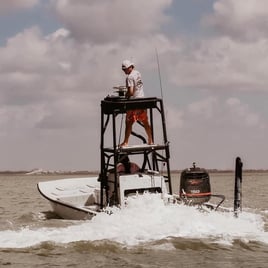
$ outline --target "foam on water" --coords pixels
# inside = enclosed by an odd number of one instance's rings
[[[113,214],[100,213],[90,221],[75,222],[70,226],[62,228],[45,228],[35,229],[25,228],[16,231],[12,230],[0,231],[0,248],[20,248],[33,246],[43,242],[66,243],[81,241],[92,241],[107,240],[119,243],[128,246],[134,246],[143,243],[147,243],[163,239],[172,238],[179,238],[208,239],[213,243],[219,243],[231,245],[233,240],[238,239],[243,240],[243,242],[255,241],[268,244],[268,234],[264,229],[265,222],[261,215],[247,212],[240,213],[239,218],[235,218],[232,213],[227,213],[213,212],[207,213],[201,212],[194,208],[181,205],[165,205],[161,199],[155,195],[146,194],[142,196],[134,197],[128,200],[128,207],[123,209],[113,208]]]

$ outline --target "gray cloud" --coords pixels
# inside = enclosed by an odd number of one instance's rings
[[[165,52],[165,67],[170,78],[173,83],[180,87],[186,87],[196,89],[220,90],[259,91],[267,91],[268,78],[265,71],[268,67],[267,58],[267,45],[268,39],[259,40],[254,42],[237,42],[227,37],[210,37],[203,40],[184,42],[179,41],[176,50],[170,50]],[[173,42],[175,47],[176,40]]]
[[[29,28],[7,39],[7,43],[0,47],[0,148],[8,157],[2,156],[0,168],[32,168],[36,167],[58,169],[97,169],[99,162],[98,154],[99,150],[100,100],[112,91],[112,87],[124,83],[125,77],[121,70],[121,61],[126,58],[133,60],[138,70],[142,72],[147,96],[160,96],[158,73],[155,50],[157,46],[161,67],[167,116],[167,124],[172,146],[172,166],[182,168],[196,161],[207,167],[229,168],[231,164],[230,158],[240,152],[250,159],[253,167],[265,166],[263,144],[266,144],[268,113],[267,108],[257,109],[258,104],[250,99],[257,92],[264,97],[268,87],[266,71],[267,67],[267,40],[266,36],[249,40],[245,38],[233,38],[235,32],[229,27],[214,36],[185,37],[177,34],[171,37],[161,31],[162,25],[169,21],[167,9],[172,4],[172,0],[142,1],[127,2],[123,1],[55,1],[49,2],[65,26],[46,36],[38,26]],[[211,17],[216,23],[223,22],[222,16],[230,13],[235,2],[216,1],[230,11],[217,7]],[[248,156],[254,149],[259,148],[258,157],[259,161],[252,156]],[[249,20],[244,20],[243,28],[252,27]],[[241,92],[248,95],[248,101],[243,100]],[[236,26],[242,34],[242,27],[237,22]],[[240,10],[241,16],[246,10]],[[259,19],[255,12],[255,20]],[[251,138],[255,144],[250,143]],[[217,159],[218,154],[221,160]]]
[[[96,1],[98,0],[88,1],[79,0],[73,1],[58,0],[56,1],[50,1],[55,8],[56,13],[61,21],[71,32],[76,39],[86,41],[99,43],[125,41],[131,38],[137,38],[143,35],[154,32],[158,32],[161,27],[168,19],[168,18],[163,11],[171,5],[172,0],[162,0],[148,1],[138,0],[130,2],[121,0],[108,0]]]
[[[18,0],[10,0],[6,1],[0,1],[0,14],[6,14],[6,12],[16,11],[17,10],[24,9],[28,9],[34,7],[37,3],[38,5],[39,0],[22,0],[24,1]]]
[[[265,0],[252,1],[248,0],[219,0],[214,3],[214,13],[205,18],[204,19],[204,23],[213,27],[217,33],[226,35],[236,40],[243,40],[254,41],[259,39],[268,38],[268,2]]]

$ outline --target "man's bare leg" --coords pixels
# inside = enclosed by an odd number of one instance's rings
[[[130,122],[127,121],[126,123],[125,136],[123,143],[120,144],[120,147],[127,146],[128,144],[129,138],[132,130],[132,126],[133,124],[134,123]]]
[[[148,121],[144,122],[143,123],[146,133],[148,137],[148,144],[150,145],[154,144],[152,136],[152,133],[151,128],[148,122]]]

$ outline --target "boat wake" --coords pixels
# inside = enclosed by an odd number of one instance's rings
[[[216,243],[228,246],[231,246],[235,240],[240,240],[244,243],[254,242],[268,244],[268,232],[265,231],[265,219],[259,214],[251,212],[242,212],[237,219],[231,213],[213,211],[209,212],[202,212],[193,207],[175,204],[166,206],[163,202],[156,194],[145,194],[143,195],[133,196],[128,199],[128,207],[121,209],[114,207],[110,208],[112,214],[102,213],[99,214],[89,221],[68,221],[68,227],[50,227],[24,227],[18,230],[4,230],[0,232],[0,248],[23,248],[35,246],[42,243],[49,242],[59,244],[65,244],[82,241],[86,242],[111,241],[129,247],[153,243],[161,240],[182,239],[190,239],[207,240],[211,243]]]

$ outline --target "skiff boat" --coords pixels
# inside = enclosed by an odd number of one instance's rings
[[[194,163],[193,168],[185,169],[181,174],[181,178],[179,194],[174,194],[172,188],[170,166],[169,161],[170,157],[169,144],[167,137],[164,108],[162,99],[158,98],[150,98],[128,99],[125,98],[121,88],[119,88],[119,94],[115,96],[107,96],[101,102],[101,126],[100,159],[101,166],[99,175],[94,177],[78,178],[72,178],[39,182],[37,186],[41,195],[49,201],[54,212],[61,218],[78,220],[85,219],[90,219],[99,213],[106,211],[108,207],[115,206],[122,207],[127,205],[127,198],[131,195],[141,194],[147,192],[158,195],[166,203],[184,203],[188,205],[203,206],[217,210],[224,200],[224,196],[211,194],[209,175],[206,170],[196,167]],[[137,140],[136,145],[125,146],[123,147],[119,146],[122,121],[125,113],[129,110],[134,110],[137,109],[147,109],[152,132],[153,139],[156,144],[150,145],[146,144],[146,140],[143,135],[132,132],[132,138]],[[234,208],[236,216],[241,207],[242,162],[237,157],[235,184],[235,197]],[[138,166],[130,161],[129,157],[139,157],[141,164]],[[216,204],[207,203],[213,195],[221,200]],[[156,132],[155,125],[158,128]]]

